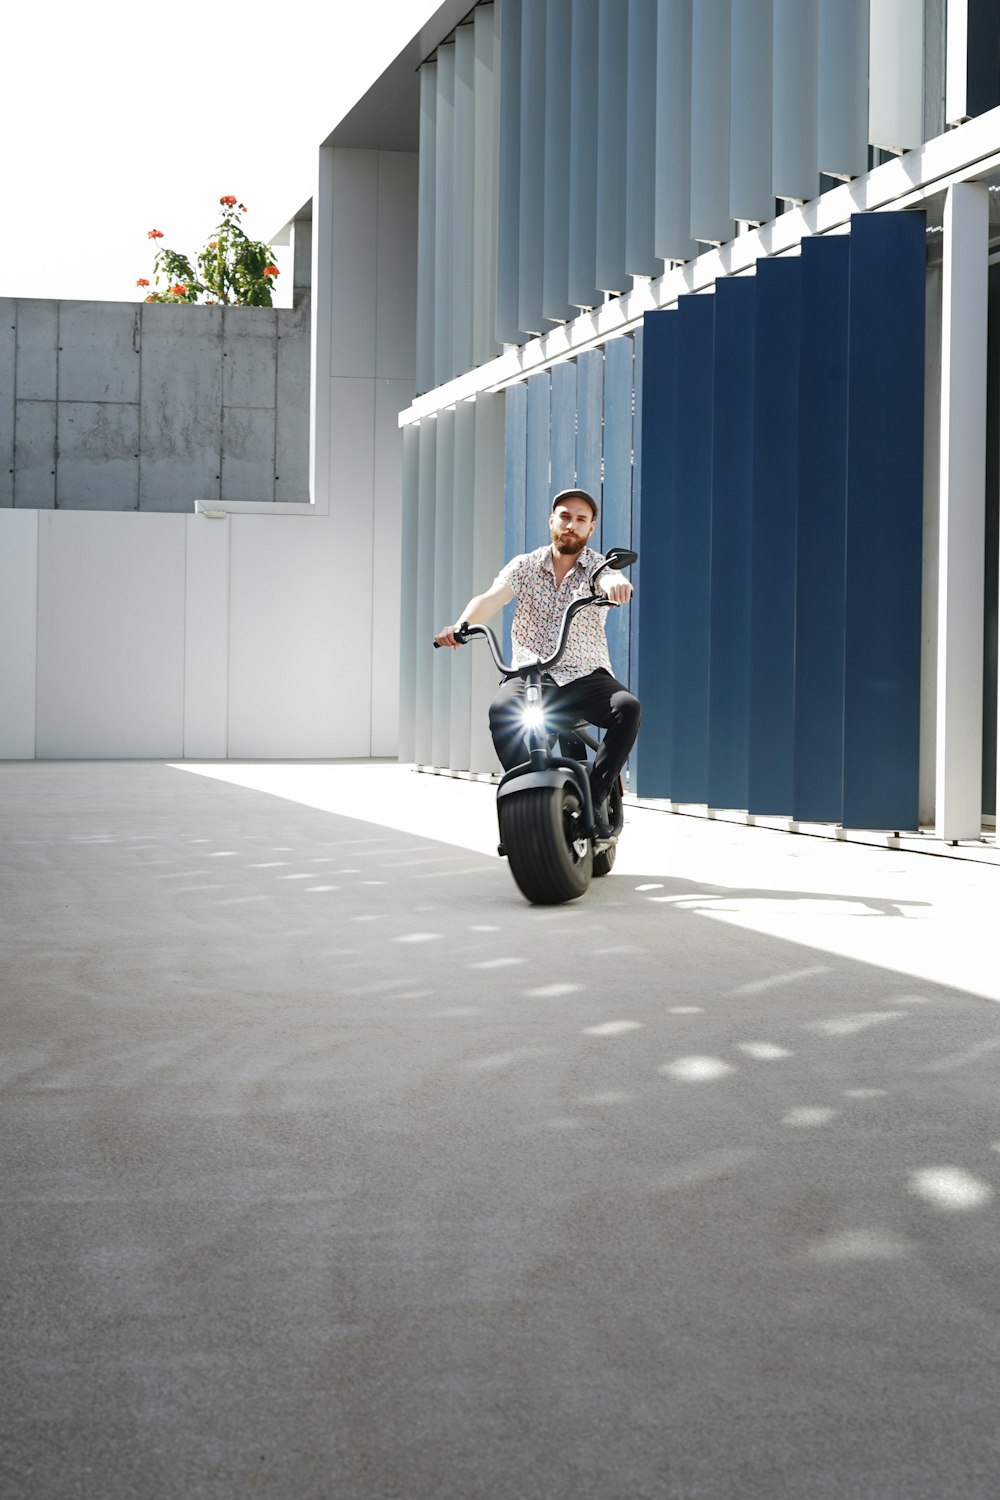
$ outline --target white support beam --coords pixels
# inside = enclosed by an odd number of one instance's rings
[[[947,189],[944,224],[940,429],[940,488],[938,606],[936,772],[936,831],[945,841],[981,837],[985,475],[989,205],[986,185],[958,184]]]

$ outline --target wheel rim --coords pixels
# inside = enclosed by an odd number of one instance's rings
[[[581,801],[577,794],[570,790],[566,790],[563,797],[562,810],[563,833],[574,864],[579,864],[586,856],[589,846],[589,841],[584,832]]]

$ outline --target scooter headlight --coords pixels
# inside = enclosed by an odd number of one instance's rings
[[[544,725],[544,713],[541,704],[527,703],[522,711],[522,721],[525,728],[530,729],[541,729]]]

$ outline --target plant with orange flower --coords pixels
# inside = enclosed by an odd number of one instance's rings
[[[196,257],[197,273],[187,257],[166,247],[158,247],[154,260],[155,290],[145,300],[159,303],[196,302],[205,294],[211,305],[271,306],[273,284],[280,271],[273,261],[273,249],[262,242],[252,240],[244,231],[241,218],[248,210],[233,194],[220,196],[221,219],[204,248]],[[150,230],[147,237],[155,240],[164,238],[161,230]],[[149,281],[141,278],[136,285],[148,287]]]

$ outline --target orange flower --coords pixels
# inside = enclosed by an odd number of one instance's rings
[[[135,283],[137,287],[148,287],[150,284],[149,280],[145,278],[139,278]]]
[[[272,264],[268,264],[263,271],[263,275],[266,277],[278,276],[280,273],[278,268]]]
[[[187,285],[181,284],[177,284],[171,288],[170,294],[176,296],[186,296],[188,291]]]
[[[147,238],[156,239],[164,237],[163,232],[157,229],[153,229],[148,232]]]
[[[209,242],[209,248],[213,249],[217,248],[218,243],[216,239]]]
[[[244,214],[248,212],[248,210],[246,206],[241,204],[240,206],[241,210]]]
[[[154,301],[154,296],[150,295],[145,298],[146,303],[150,303]]]
[[[237,199],[235,195],[224,195],[219,200],[222,205],[233,207],[237,204]]]

